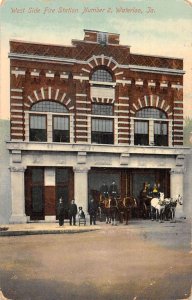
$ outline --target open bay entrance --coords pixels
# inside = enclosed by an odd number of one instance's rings
[[[140,194],[143,188],[145,182],[148,184],[149,188],[153,188],[154,184],[160,184],[160,190],[165,193],[165,197],[170,197],[170,169],[126,169],[104,168],[92,168],[89,172],[88,181],[89,187],[89,191],[88,200],[92,197],[99,200],[100,193],[104,189],[103,187],[105,184],[105,190],[110,191],[110,188],[113,181],[117,185],[118,192],[121,198],[128,196],[132,196],[139,200]]]

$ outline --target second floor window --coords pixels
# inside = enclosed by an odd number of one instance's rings
[[[134,127],[134,141],[135,145],[148,145],[149,143],[149,125],[148,121],[139,120],[135,120]]]
[[[37,141],[46,142],[47,140],[47,121],[46,116],[42,115],[30,115],[30,141]]]
[[[67,116],[53,116],[53,142],[69,142],[69,117]]]
[[[109,119],[93,118],[92,121],[92,143],[105,144],[112,144],[114,143],[113,124],[113,120]]]
[[[161,146],[168,146],[168,122],[159,121],[155,121],[154,124],[154,145]]]
[[[113,109],[113,105],[109,104],[92,104],[92,122],[91,139],[92,143],[105,144],[113,144],[114,142],[114,128]]]
[[[162,111],[158,109],[154,108],[143,108],[136,113],[134,123],[134,144],[137,145],[145,145],[164,146],[168,146],[168,128],[169,122],[165,113]]]
[[[47,142],[48,140],[52,142],[70,142],[70,130],[69,125],[70,123],[69,118],[68,111],[65,106],[57,102],[54,102],[50,100],[48,101],[42,101],[34,104],[31,109],[29,115],[29,140],[39,142]]]

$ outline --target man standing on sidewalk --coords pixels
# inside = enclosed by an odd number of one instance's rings
[[[76,225],[76,219],[77,209],[77,205],[75,204],[75,200],[72,200],[69,207],[69,216],[70,224],[71,226],[73,221],[73,225]]]
[[[96,225],[96,221],[97,207],[98,209],[96,202],[95,203],[94,199],[91,199],[89,207],[90,221],[90,225]]]
[[[58,202],[57,209],[57,214],[59,221],[59,226],[65,225],[64,224],[64,206],[63,199],[64,198],[60,197]]]

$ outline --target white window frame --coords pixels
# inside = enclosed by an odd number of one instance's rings
[[[26,112],[25,113],[25,141],[32,143],[34,142],[35,143],[34,141],[30,141],[29,138],[30,125],[29,118],[30,120],[30,115],[46,115],[47,119],[47,142],[40,142],[43,143],[57,143],[62,144],[64,143],[57,142],[53,142],[53,116],[68,116],[69,118],[69,129],[70,139],[69,143],[67,142],[63,144],[67,144],[75,142],[74,141],[74,115],[73,113],[69,113],[47,112],[28,111]]]
[[[168,128],[167,127],[168,141],[168,146],[164,146],[167,147],[173,146],[172,145],[172,120],[168,119],[144,118],[131,117],[130,119],[130,123],[131,139],[131,145],[138,146],[140,145],[134,145],[134,124],[135,120],[146,121],[150,122],[149,123],[149,144],[146,146],[154,146],[154,125],[155,121],[160,121],[167,122]],[[157,147],[164,147],[162,146],[156,146]]]

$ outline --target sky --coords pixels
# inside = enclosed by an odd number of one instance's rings
[[[9,91],[10,85],[8,52],[9,54],[9,40],[14,39],[26,41],[64,45],[70,45],[72,39],[84,39],[84,29],[95,30],[120,34],[120,44],[131,46],[131,52],[143,54],[183,58],[185,74],[184,77],[184,117],[188,116],[192,118],[192,0],[87,0],[0,0],[0,11],[1,29],[0,36],[1,40],[0,49],[0,119],[9,119],[9,104],[10,100]]]

